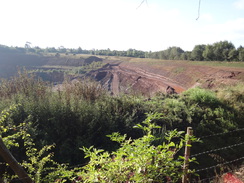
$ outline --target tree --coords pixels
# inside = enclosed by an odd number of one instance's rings
[[[25,44],[25,47],[27,50],[31,48],[31,43],[27,41]]]
[[[191,58],[194,60],[200,61],[204,60],[203,53],[205,49],[206,45],[196,45],[193,50],[191,54]]]
[[[182,53],[180,57],[180,60],[189,60],[188,55],[187,53]]]
[[[77,53],[80,54],[82,53],[82,50],[80,46],[77,50]]]
[[[209,61],[214,59],[213,45],[212,47],[212,45],[207,45],[205,48],[204,52],[203,50],[203,54],[204,60],[205,60]]]
[[[131,48],[127,50],[127,54],[125,54],[129,57],[133,57],[133,48],[132,50]]]
[[[244,49],[241,45],[238,49],[238,60],[240,61],[244,61]]]
[[[231,61],[237,61],[238,59],[238,51],[235,49],[233,49],[229,51],[228,56],[228,60]]]
[[[180,47],[170,47],[169,50],[169,59],[172,60],[179,60],[182,53],[184,53],[184,49],[183,51]]]
[[[230,42],[226,41],[219,41],[221,42],[217,42],[213,44],[214,59],[218,61],[224,61],[228,60],[228,55],[230,51],[230,50],[235,49],[234,45]]]
[[[64,53],[68,50],[63,46],[60,46],[58,49],[60,53]]]

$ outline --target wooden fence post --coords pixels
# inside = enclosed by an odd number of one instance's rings
[[[19,165],[17,161],[13,156],[9,150],[8,150],[3,141],[1,137],[0,138],[0,155],[6,162],[7,163],[8,163],[11,168],[23,183],[33,183],[33,182],[24,169]]]
[[[193,131],[192,127],[188,127],[187,130],[187,134],[185,134],[189,137],[186,142],[185,151],[184,157],[185,159],[184,158],[183,172],[182,183],[186,183],[191,182],[188,179],[188,174],[187,174],[189,166],[190,149],[191,141],[188,139],[193,135]]]

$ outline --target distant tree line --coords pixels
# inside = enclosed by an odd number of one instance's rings
[[[192,51],[185,51],[180,48],[181,47],[169,47],[168,49],[161,51],[157,52],[153,52],[149,54],[149,58],[163,59],[168,60],[182,60],[203,61],[244,61],[244,48],[241,46],[236,49],[234,45],[230,42],[226,41],[221,41],[213,44],[203,45],[205,44],[195,46]]]
[[[192,51],[185,51],[179,47],[174,46],[169,48],[165,50],[154,52],[149,51],[144,51],[133,49],[129,49],[125,51],[112,50],[108,49],[99,49],[101,50],[95,49],[87,50],[80,47],[76,49],[74,48],[65,48],[63,45],[57,48],[53,47],[41,48],[37,46],[35,47],[31,47],[31,43],[29,42],[26,43],[24,48],[20,47],[8,47],[0,44],[0,50],[11,51],[25,52],[41,54],[42,53],[63,53],[67,55],[70,54],[89,54],[93,55],[116,56],[131,57],[144,58],[148,58],[170,60],[180,60],[203,61],[244,61],[244,48],[241,46],[237,48],[230,42],[226,41],[220,41],[215,43],[206,45],[203,44],[195,46]]]

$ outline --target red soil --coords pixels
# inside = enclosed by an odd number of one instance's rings
[[[167,93],[167,87],[173,88],[176,93],[180,93],[192,87],[199,86],[212,89],[216,88],[222,85],[227,85],[236,83],[241,81],[242,83],[244,80],[244,69],[240,68],[222,68],[203,66],[198,66],[187,64],[182,63],[178,64],[150,65],[144,62],[132,63],[128,62],[116,63],[108,62],[103,68],[93,71],[91,71],[88,75],[92,77],[101,82],[104,87],[108,89],[111,93],[116,95],[123,91],[124,93],[131,92],[137,92],[141,93],[145,95],[151,95],[160,92]]]

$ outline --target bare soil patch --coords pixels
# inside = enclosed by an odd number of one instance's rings
[[[159,92],[167,93],[167,88],[169,87],[173,89],[176,93],[180,93],[190,88],[198,86],[205,88],[213,89],[217,88],[221,86],[235,84],[240,82],[244,82],[244,68],[219,67],[196,65],[191,64],[190,62],[184,61],[173,61],[171,62],[167,61],[147,62],[111,61],[107,61],[107,64],[102,68],[97,70],[91,71],[88,75],[98,81],[113,94],[117,95],[121,92],[127,93],[128,92],[138,92],[145,95],[152,95]]]

